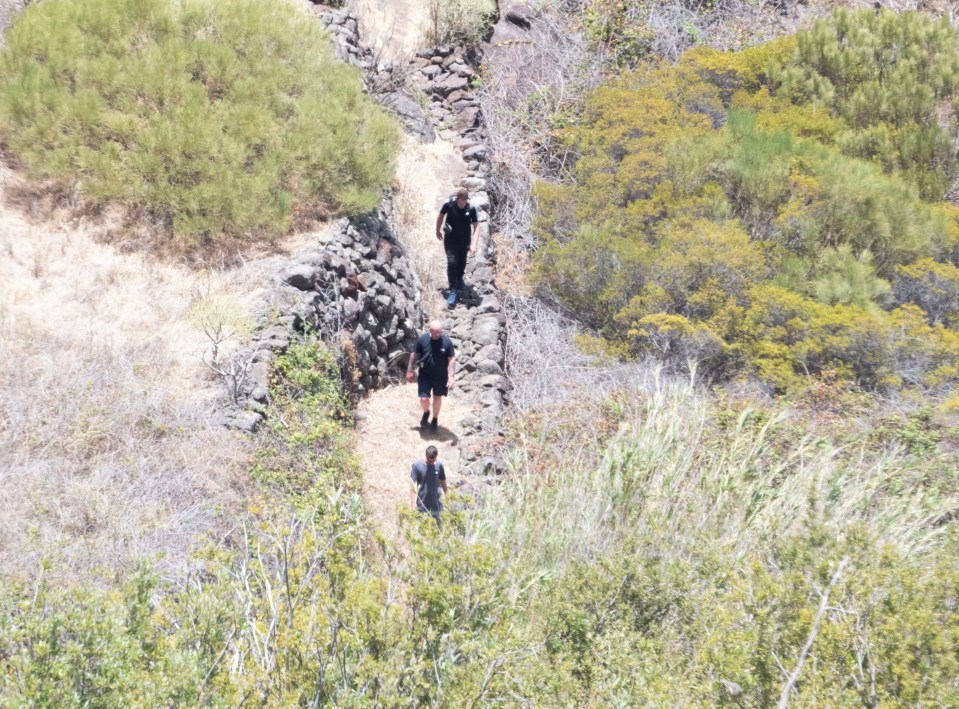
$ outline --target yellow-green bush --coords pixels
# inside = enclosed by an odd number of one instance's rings
[[[959,84],[959,51],[956,30],[945,18],[937,21],[922,13],[862,10],[856,13],[840,7],[829,19],[819,20],[810,29],[797,33],[795,57],[772,68],[771,73],[776,90],[798,103],[819,105],[844,119],[848,127],[835,138],[845,153],[875,160],[886,169],[903,171],[919,188],[925,198],[941,199],[956,175],[958,164],[953,144],[958,128],[956,94]]]
[[[575,182],[537,185],[538,210],[533,225],[541,245],[532,275],[571,312],[611,342],[611,350],[656,354],[681,369],[694,352],[702,355],[700,371],[721,379],[753,372],[782,390],[792,390],[824,371],[870,387],[942,387],[950,380],[954,347],[946,331],[931,338],[942,368],[924,359],[919,377],[893,346],[899,324],[886,309],[914,304],[925,309],[933,324],[947,317],[950,261],[959,258],[959,223],[954,206],[923,200],[927,184],[914,170],[938,169],[936,160],[891,166],[875,153],[847,149],[850,135],[894,127],[896,140],[910,141],[896,111],[929,125],[931,106],[894,108],[908,99],[906,84],[929,83],[940,107],[959,98],[947,28],[907,14],[899,27],[885,11],[876,19],[841,12],[803,35],[733,54],[698,47],[670,66],[659,62],[613,80],[590,98],[579,125],[566,129],[565,144],[576,154]],[[892,79],[872,64],[862,70],[881,84],[882,91],[860,92],[853,77],[867,54],[884,59],[901,84],[885,86]],[[768,298],[780,303],[793,298],[793,329],[767,326]],[[824,87],[823,72],[829,73],[850,109]],[[902,42],[901,57],[889,43]]]
[[[0,111],[4,144],[36,176],[78,188],[91,202],[117,203],[143,211],[165,224],[182,244],[211,243],[225,233],[235,235],[275,234],[289,228],[294,210],[357,212],[373,208],[391,175],[398,135],[394,122],[362,92],[358,72],[334,60],[331,44],[315,19],[289,2],[263,4],[252,0],[186,0],[178,4],[160,0],[53,0],[28,6],[8,32],[0,59]]]

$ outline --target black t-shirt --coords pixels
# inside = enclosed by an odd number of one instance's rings
[[[421,375],[428,377],[432,380],[446,379],[449,362],[455,355],[455,350],[452,340],[444,334],[434,341],[427,332],[418,337],[413,350],[417,355],[417,361],[420,366]]]
[[[447,200],[440,209],[440,213],[446,215],[446,223],[451,227],[452,231],[449,236],[458,240],[469,240],[471,237],[471,224],[478,222],[478,217],[476,209],[468,202],[466,208],[460,209],[454,200]]]
[[[442,462],[428,463],[424,461],[418,461],[413,464],[411,472],[411,479],[417,487],[417,507],[419,511],[441,512],[442,508],[439,492],[440,487],[439,481],[446,481],[445,470]]]

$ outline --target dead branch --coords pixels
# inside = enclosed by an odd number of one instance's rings
[[[830,592],[840,579],[844,570],[850,561],[849,557],[844,557],[839,564],[822,596],[819,608],[812,627],[800,655],[796,667],[790,675],[781,695],[778,705],[778,709],[785,709],[788,703],[789,696],[798,680],[806,658],[818,634],[822,618],[828,606]]]

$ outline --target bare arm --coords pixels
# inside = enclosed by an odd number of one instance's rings
[[[449,359],[448,372],[448,378],[447,387],[451,389],[455,386],[455,364],[456,358],[454,356]]]
[[[407,381],[412,381],[416,362],[418,358],[418,353],[414,351],[410,353],[409,362],[406,375]]]
[[[448,489],[447,482],[445,478],[439,480],[439,482],[442,489],[445,495],[449,494],[448,493]]]
[[[471,245],[469,251],[471,254],[476,252],[478,245],[478,241],[479,221],[472,222],[472,232]]]
[[[443,238],[442,233],[443,223],[445,219],[446,215],[441,212],[437,215],[436,226],[436,235],[437,239],[442,241]]]
[[[410,492],[410,503],[413,510],[417,509],[416,502],[416,491],[415,487],[411,487]],[[445,486],[445,481],[444,484]]]

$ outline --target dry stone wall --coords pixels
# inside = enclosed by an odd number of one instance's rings
[[[270,366],[277,353],[285,352],[292,341],[306,331],[318,332],[331,340],[345,334],[350,342],[348,367],[356,377],[355,394],[362,395],[398,379],[422,323],[421,286],[403,247],[398,241],[392,227],[391,203],[387,199],[375,213],[338,221],[330,230],[318,235],[316,244],[281,263],[273,278],[273,285],[258,309],[256,335],[248,348],[238,354],[238,361],[248,365],[239,404],[225,412],[227,425],[252,432],[263,421],[268,401]]]
[[[360,69],[363,75],[366,88],[381,104],[397,116],[408,131],[425,143],[432,142],[435,138],[433,126],[413,92],[409,91],[405,84],[405,71],[389,61],[379,62],[373,51],[360,42],[357,17],[345,7],[335,10],[320,4],[311,4],[314,14],[331,33],[338,58]]]
[[[356,17],[346,9],[334,10],[318,5],[313,9],[336,39],[338,56],[363,70],[367,88],[385,106],[396,113],[410,132],[425,142],[431,142],[436,132],[443,139],[452,142],[462,153],[465,176],[459,185],[469,188],[471,202],[478,211],[480,248],[468,261],[466,280],[470,287],[468,296],[444,317],[448,332],[458,347],[459,386],[472,400],[471,412],[458,423],[463,472],[479,477],[496,472],[501,466],[492,454],[508,397],[509,385],[505,372],[505,315],[495,282],[495,257],[490,236],[490,199],[487,190],[487,178],[490,169],[489,152],[479,104],[474,89],[481,56],[477,51],[455,46],[440,46],[419,51],[406,68],[376,63],[373,53],[364,47],[358,34]],[[450,185],[451,194],[458,186]]]

